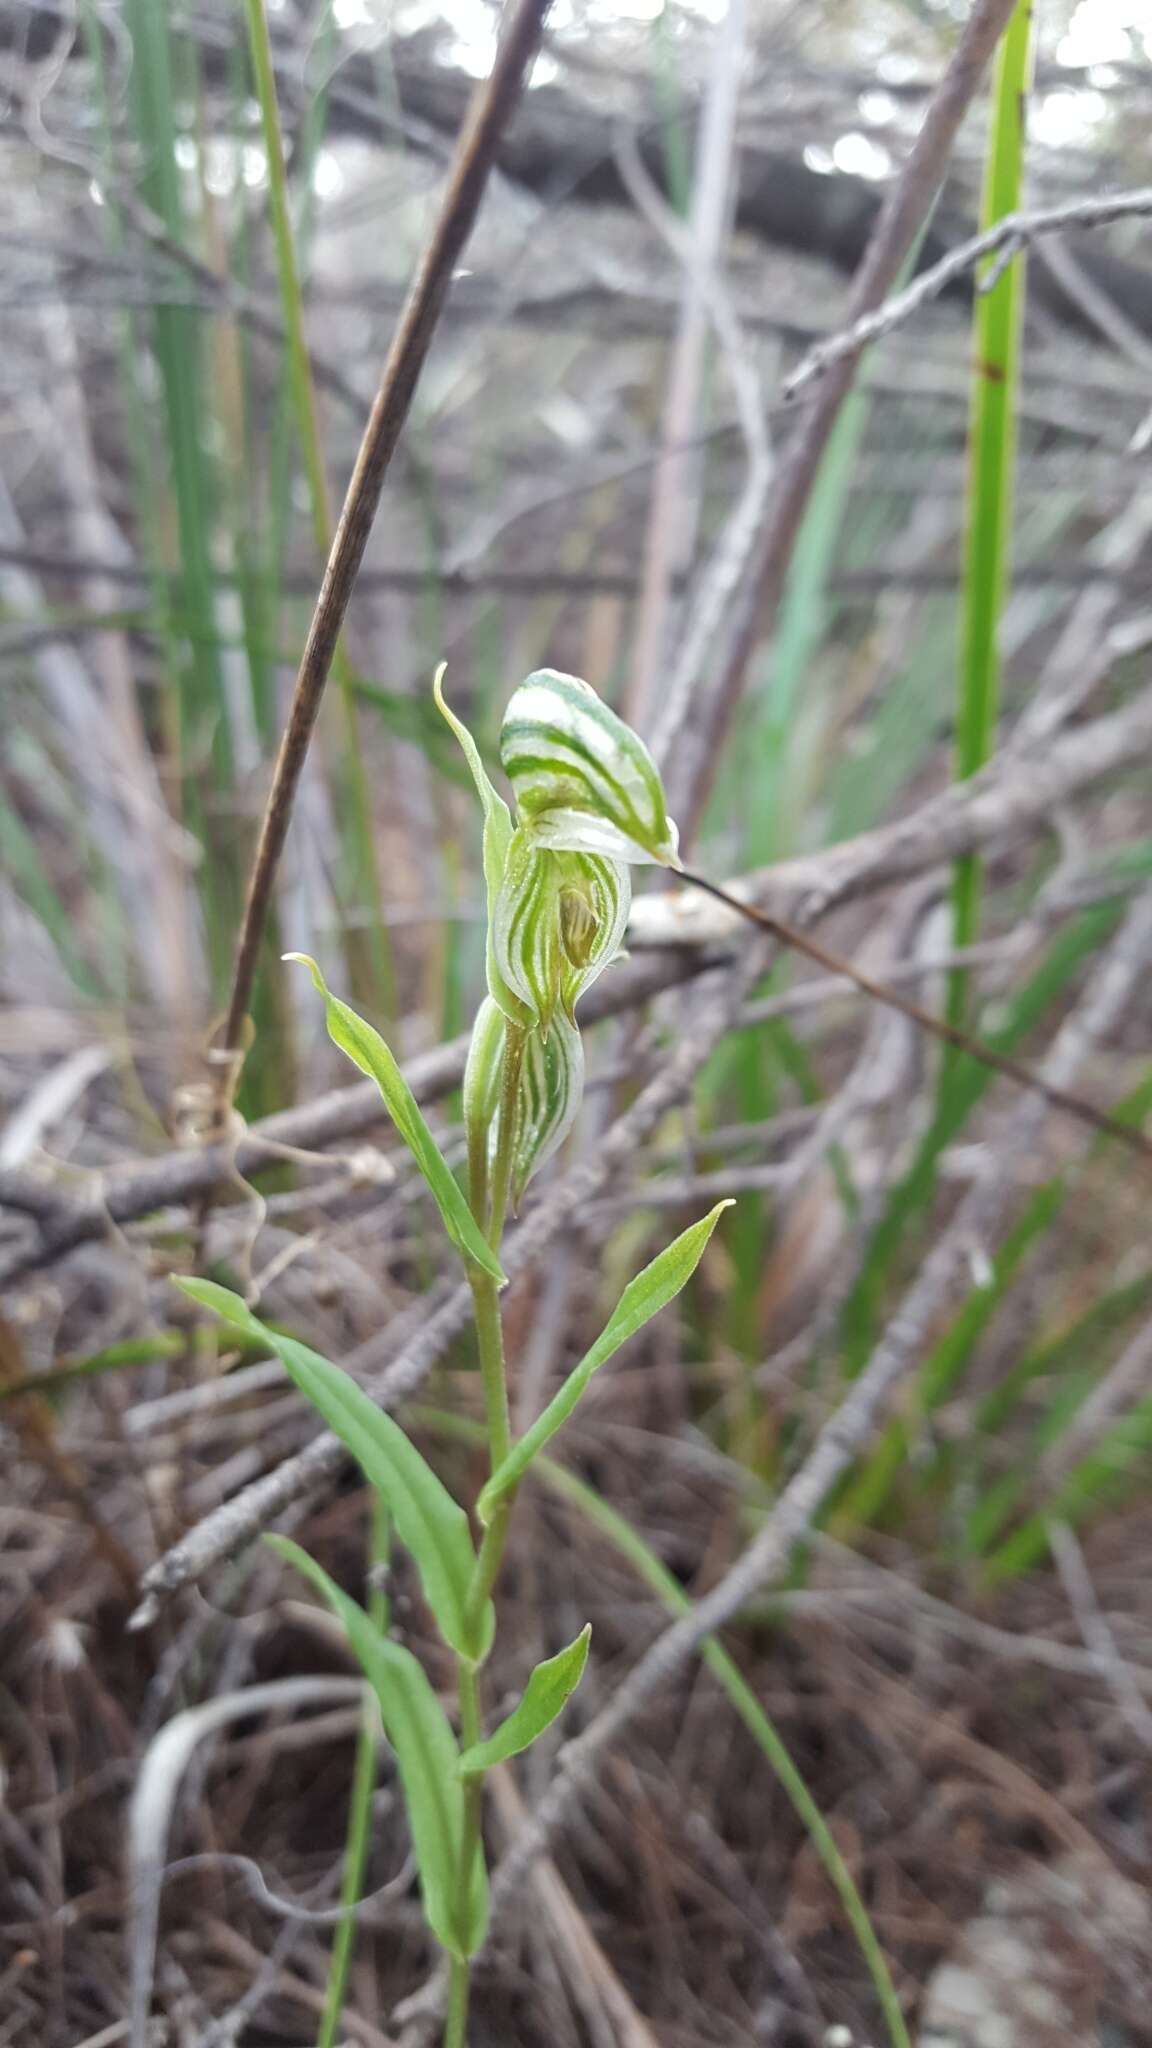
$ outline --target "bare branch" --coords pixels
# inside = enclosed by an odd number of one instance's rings
[[[991,227],[952,250],[905,289],[834,336],[814,347],[784,382],[784,394],[790,398],[835,366],[855,361],[865,347],[904,324],[961,277],[992,255],[1000,258],[980,285],[987,290],[1000,274],[1004,265],[1036,239],[1072,229],[1105,226],[1122,219],[1152,215],[1152,186],[1075,202],[1060,207],[1005,215]]]

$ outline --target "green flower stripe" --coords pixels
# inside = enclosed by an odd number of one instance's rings
[[[584,1051],[577,1026],[560,1010],[547,1039],[535,1028],[526,1037],[518,1091],[511,1183],[513,1206],[518,1207],[531,1176],[559,1149],[575,1121],[581,1103],[584,1081]],[[489,996],[481,1006],[474,1027],[464,1083],[464,1114],[468,1129],[483,1133],[490,1162],[495,1158],[500,1142],[500,1076],[507,1025],[499,1006]]]
[[[527,1038],[521,1080],[519,1111],[512,1183],[513,1206],[518,1207],[530,1178],[555,1154],[569,1133],[579,1111],[583,1094],[585,1067],[582,1040],[577,1026],[561,1011],[547,1040],[534,1030]]]
[[[660,776],[643,742],[581,679],[548,669],[531,674],[510,699],[501,732],[501,761],[514,789],[521,820],[542,848],[602,855],[629,862],[678,866],[676,827],[668,820]]]
[[[572,1018],[577,1000],[619,952],[631,905],[631,884],[627,867],[618,861],[588,853],[559,852],[539,847],[533,828],[520,826],[512,839],[495,911],[493,938],[498,973],[528,1010],[546,1039],[558,1010]]]

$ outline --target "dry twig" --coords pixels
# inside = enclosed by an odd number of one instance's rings
[[[953,249],[906,288],[809,351],[784,383],[784,395],[791,397],[838,365],[854,361],[866,346],[898,328],[961,277],[993,255],[999,259],[980,282],[980,289],[990,289],[1006,263],[1037,239],[1072,229],[1105,226],[1122,219],[1152,215],[1152,188],[1146,187],[1098,198],[1083,199],[1060,207],[1005,215],[991,227]]]

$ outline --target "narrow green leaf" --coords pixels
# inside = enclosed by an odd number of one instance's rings
[[[488,1920],[487,1878],[481,1854],[476,1856],[465,1927],[459,1925],[458,1873],[464,1829],[464,1792],[459,1778],[457,1746],[446,1715],[422,1667],[410,1652],[382,1634],[364,1609],[333,1582],[312,1557],[286,1538],[271,1536],[266,1541],[314,1585],[340,1621],[353,1650],[377,1694],[386,1735],[393,1748],[401,1778],[426,1918],[435,1936],[449,1953],[463,1960],[480,1946]]]
[[[506,1276],[470,1210],[466,1199],[446,1163],[392,1053],[380,1035],[349,1006],[330,993],[317,963],[303,953],[288,953],[284,959],[305,964],[325,1001],[328,1032],[332,1039],[377,1086],[400,1135],[407,1144],[438,1207],[448,1233],[461,1252],[502,1284]]]
[[[180,1277],[177,1282],[184,1293],[262,1343],[280,1359],[297,1386],[351,1451],[368,1479],[386,1500],[400,1537],[416,1563],[425,1595],[444,1640],[461,1656],[475,1660],[484,1654],[491,1640],[492,1614],[489,1608],[479,1642],[471,1640],[466,1623],[468,1595],[476,1559],[467,1517],[394,1418],[379,1408],[349,1374],[299,1341],[275,1331],[254,1316],[239,1296],[214,1282]]]
[[[462,1777],[476,1776],[522,1752],[557,1718],[582,1677],[587,1657],[592,1624],[586,1624],[576,1639],[554,1657],[540,1663],[531,1674],[519,1704],[487,1740],[471,1746],[461,1756],[458,1768]]]
[[[487,1524],[497,1503],[516,1487],[530,1463],[573,1412],[595,1372],[680,1292],[696,1268],[722,1212],[733,1203],[729,1198],[718,1203],[705,1217],[684,1232],[627,1285],[604,1331],[533,1425],[515,1445],[482,1490],[476,1510],[482,1523]]]

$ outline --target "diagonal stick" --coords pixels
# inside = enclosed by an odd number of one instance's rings
[[[866,996],[886,1006],[942,1042],[1013,1080],[1019,1086],[1038,1094],[1050,1104],[1106,1136],[1118,1140],[1145,1160],[1152,1158],[1152,1142],[1139,1127],[1122,1122],[1084,1098],[1046,1079],[1043,1075],[918,1004],[889,985],[881,983],[792,924],[737,898],[719,885],[694,872],[680,868],[680,879],[709,895],[779,941],[835,975],[844,978]]]

